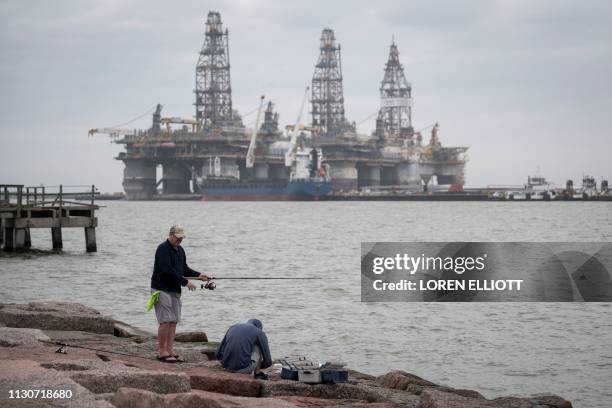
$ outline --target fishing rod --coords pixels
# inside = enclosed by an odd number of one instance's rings
[[[308,280],[314,278],[300,277],[208,277],[207,282],[201,284],[201,289],[205,289],[214,290],[216,287],[215,281],[214,283],[213,280],[219,280],[223,279],[228,280]],[[185,279],[192,280],[200,280],[200,277],[185,277]]]
[[[302,280],[313,279],[315,278],[303,277],[208,277],[207,281],[208,280],[218,280],[222,279],[229,280]],[[199,280],[199,277],[186,277],[184,279]]]

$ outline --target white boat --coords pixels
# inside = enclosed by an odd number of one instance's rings
[[[548,182],[543,176],[528,176],[528,180],[523,189],[515,191],[509,191],[507,194],[508,199],[515,200],[548,200],[553,199],[558,195],[552,187],[552,183]]]

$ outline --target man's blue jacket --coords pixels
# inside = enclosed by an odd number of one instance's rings
[[[181,286],[186,286],[188,282],[184,277],[196,277],[201,274],[193,270],[187,266],[185,252],[180,245],[175,249],[167,239],[157,247],[155,256],[155,260],[151,282],[151,288],[168,292],[181,293]]]
[[[223,367],[231,371],[237,371],[248,367],[251,363],[251,355],[255,345],[259,346],[263,358],[261,368],[271,367],[272,361],[266,334],[262,331],[262,323],[257,319],[252,319],[245,323],[235,324],[229,328],[222,341],[217,353],[217,357],[221,362]]]

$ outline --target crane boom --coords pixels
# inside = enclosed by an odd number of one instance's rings
[[[109,135],[112,141],[115,141],[119,139],[123,136],[132,136],[136,135],[136,129],[107,128],[93,128],[88,131],[88,136],[92,136],[96,134],[105,134]]]
[[[260,118],[265,96],[263,94],[260,99],[260,104],[258,110],[256,121],[253,130],[250,143],[246,157],[246,168],[252,168],[254,164],[255,158],[255,152],[256,142],[259,124]]]
[[[303,112],[307,95],[309,91],[309,86],[307,86],[302,99],[300,108],[297,119],[292,131],[290,142],[287,152],[285,154],[285,167],[291,167],[294,161],[295,157],[295,152],[297,141],[297,137],[299,126]]]

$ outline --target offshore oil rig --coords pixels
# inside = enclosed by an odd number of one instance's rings
[[[396,43],[393,39],[380,86],[380,104],[375,129],[370,135],[358,134],[355,122],[349,122],[345,116],[340,45],[336,41],[333,30],[325,27],[320,38],[320,54],[316,62],[310,89],[306,89],[297,122],[283,130],[279,128],[279,118],[271,101],[266,104],[261,125],[259,121],[263,100],[254,129],[246,129],[240,114],[233,108],[228,43],[228,30],[223,28],[220,13],[212,11],[207,16],[204,41],[195,69],[195,117],[161,117],[162,106],[158,105],[153,115],[152,126],[147,131],[113,128],[91,129],[88,134],[102,133],[110,135],[113,142],[123,144],[126,149],[115,158],[125,163],[123,182],[126,198],[138,200],[185,195],[207,195],[208,188],[223,183],[238,186],[246,180],[253,186],[267,186],[286,183],[296,175],[292,164],[298,151],[310,152],[315,163],[308,165],[314,178],[317,168],[331,182],[332,194],[337,196],[354,194],[360,191],[382,191],[386,189],[422,191],[434,186],[451,191],[463,190],[467,147],[443,147],[438,136],[438,123],[416,132],[412,120],[412,87],[406,79]],[[309,95],[310,124],[304,126],[300,122],[305,103]],[[429,140],[425,141],[421,132],[431,128]],[[162,166],[162,176],[157,178],[157,167]],[[266,199],[265,188],[259,198]]]

